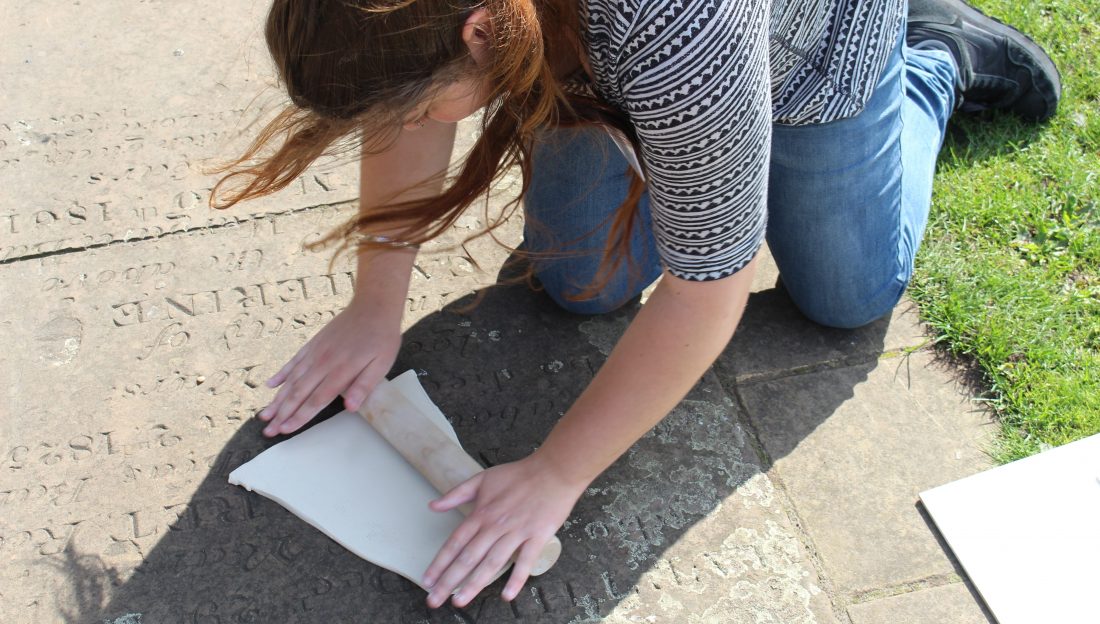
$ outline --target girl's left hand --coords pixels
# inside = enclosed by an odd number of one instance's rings
[[[518,552],[511,575],[502,593],[504,600],[513,600],[522,588],[543,547],[562,525],[588,484],[570,482],[536,452],[521,460],[492,467],[474,476],[429,505],[435,511],[444,512],[470,502],[475,502],[475,510],[454,530],[424,574],[423,582],[430,590],[426,603],[433,608],[440,607],[458,586],[452,602],[457,607],[465,607],[482,590],[507,563],[514,553]]]

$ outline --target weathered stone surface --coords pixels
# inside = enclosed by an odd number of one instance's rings
[[[353,271],[346,259],[329,270],[328,255],[303,252],[300,241],[326,231],[351,214],[353,206],[261,217],[240,225],[0,265],[0,283],[9,295],[0,302],[6,337],[1,357],[7,383],[2,421],[0,548],[7,562],[4,605],[40,603],[44,622],[75,609],[83,619],[95,616],[87,597],[64,592],[90,583],[104,591],[98,597],[105,601],[114,589],[107,579],[124,580],[168,564],[148,554],[166,536],[193,532],[199,549],[220,549],[218,537],[229,526],[251,531],[255,498],[225,484],[225,473],[266,446],[248,420],[273,394],[261,384],[312,335],[341,309],[352,293]],[[475,274],[467,252],[452,251],[422,256],[408,303],[410,324],[494,277]],[[452,328],[406,341],[406,349],[431,348],[463,331]],[[504,254],[493,242],[482,239],[467,246],[470,253]],[[200,613],[198,594],[174,604],[177,613]],[[275,547],[265,539],[233,542],[245,549]],[[168,589],[155,583],[146,586],[150,596]],[[308,531],[306,525],[296,525],[287,534]],[[16,611],[0,617],[15,622]],[[467,233],[456,230],[452,241]]]
[[[267,214],[282,214],[317,205],[350,201],[358,196],[354,149],[319,161],[283,191],[222,211],[208,209],[209,194],[217,178],[205,173],[211,167],[241,154],[260,126],[287,102],[261,37],[263,21],[270,3],[221,3],[205,0],[184,3],[58,2],[18,2],[5,17],[6,27],[0,45],[6,64],[0,70],[4,82],[3,109],[0,113],[0,179],[6,200],[0,208],[0,261],[239,223]],[[475,126],[468,123],[458,137],[460,151],[471,144]],[[141,28],[119,28],[120,15]]]
[[[373,621],[445,621],[459,616],[481,622],[643,620],[832,622],[831,609],[783,505],[748,444],[735,407],[711,375],[684,404],[595,483],[562,532],[566,555],[555,570],[536,581],[515,605],[502,604],[490,591],[461,616],[449,609],[428,613],[416,587],[351,555],[277,505],[225,482],[228,472],[268,446],[251,416],[274,394],[261,383],[342,307],[350,296],[354,268],[345,260],[328,269],[328,255],[303,252],[300,244],[339,223],[355,210],[352,204],[257,217],[245,223],[0,265],[0,285],[19,296],[0,301],[8,343],[0,355],[8,384],[2,428],[0,550],[4,558],[4,621],[125,621],[127,614],[141,614],[142,621],[338,621],[370,614]],[[600,319],[570,316],[525,287],[495,288],[467,315],[476,290],[492,283],[507,250],[481,238],[461,249],[447,248],[480,227],[473,213],[419,259],[407,305],[406,332],[398,369],[415,368],[468,447],[488,464],[517,459],[532,450],[589,380],[624,327],[632,310]],[[514,244],[518,222],[499,233]],[[476,272],[474,258],[489,272]]]
[[[850,606],[847,611],[854,624],[995,624],[995,620],[985,614],[980,605],[964,584],[960,582],[901,594]]]
[[[825,566],[825,572],[839,591],[849,593],[886,587],[955,571],[917,505],[919,491],[984,470],[991,465],[981,446],[991,433],[986,414],[969,401],[969,396],[951,383],[927,350],[907,356],[885,357],[871,363],[741,386],[739,391],[773,466],[768,473],[777,475],[794,501],[795,509]]]
[[[726,422],[726,413],[738,413],[713,374],[709,372],[677,409],[625,455],[600,481],[608,483],[605,492],[614,493],[615,504],[601,507],[614,517],[636,516],[640,526],[668,524],[652,545],[669,544],[668,550],[635,583],[636,594],[625,598],[607,617],[607,621],[653,622],[835,622],[827,596],[820,590],[816,574],[786,514],[784,502],[766,475],[760,473],[755,455],[738,420]],[[628,314],[588,318],[578,328],[605,357],[629,323]],[[653,488],[665,488],[664,470],[667,455],[685,452],[691,459],[667,473],[672,485],[681,484],[666,510],[658,510],[647,502],[669,497]],[[711,509],[706,517],[674,539],[668,539],[668,531],[686,525],[678,508],[681,501],[698,510]],[[632,467],[630,477],[607,479],[625,461]],[[638,558],[640,542],[629,540],[630,558]],[[653,449],[652,438],[677,445]],[[724,447],[725,461],[709,455],[713,451]],[[684,419],[685,408],[695,413]],[[731,471],[729,458],[736,458]]]
[[[263,215],[356,198],[357,171],[349,160],[321,162],[280,193],[225,211],[211,211],[206,205],[215,179],[203,173],[206,167],[240,154],[256,129],[247,127],[255,118],[268,118],[286,99],[275,86],[274,70],[261,39],[266,3],[220,3],[207,0],[186,3],[20,2],[5,8],[4,38],[0,38],[4,90],[0,126],[0,181],[6,199],[0,207],[0,261],[233,223]],[[120,18],[141,27],[121,28]]]

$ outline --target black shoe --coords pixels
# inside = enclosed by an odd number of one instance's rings
[[[909,0],[906,42],[911,48],[934,48],[946,50],[953,56],[959,69],[956,87],[960,95],[957,111],[971,112],[989,109],[1007,110],[1027,120],[1044,121],[1054,115],[1062,91],[1059,73],[1053,62],[1041,47],[1015,29],[983,14],[961,0]]]

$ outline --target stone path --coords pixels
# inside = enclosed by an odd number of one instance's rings
[[[947,364],[937,361],[910,304],[861,331],[826,330],[804,320],[775,286],[775,265],[765,262],[736,339],[680,406],[593,484],[560,534],[565,549],[559,566],[533,582],[513,605],[483,597],[465,610],[426,610],[418,588],[349,554],[275,504],[225,483],[228,472],[268,446],[252,417],[273,395],[261,384],[349,300],[353,266],[301,250],[301,245],[355,212],[355,170],[347,162],[313,170],[284,193],[224,213],[205,206],[212,179],[202,174],[203,159],[233,154],[254,108],[241,115],[271,75],[257,35],[266,7],[209,2],[73,3],[15,1],[3,26],[0,109],[0,328],[0,380],[7,391],[0,418],[0,620],[6,622],[540,622],[965,623],[990,621],[917,502],[918,491],[983,470],[992,429]],[[493,286],[507,251],[484,238],[458,249],[452,246],[486,221],[475,211],[420,258],[408,304],[404,348],[396,369],[417,368],[427,389],[452,420],[466,447],[489,465],[520,458],[534,448],[597,369],[637,308],[594,319],[568,315],[523,286]],[[494,211],[515,191],[507,179],[490,204]],[[500,235],[515,244],[519,225],[513,220]],[[473,125],[463,124],[459,150],[471,143]]]

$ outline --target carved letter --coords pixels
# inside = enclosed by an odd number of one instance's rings
[[[279,296],[280,300],[284,302],[296,301],[303,298],[303,284],[301,278],[294,278],[276,282],[276,287],[281,289]]]
[[[184,296],[188,297],[190,301],[190,307],[186,304],[180,302],[170,297],[165,297],[165,302],[168,306],[168,316],[173,319],[177,318],[173,312],[173,308],[188,316],[193,317],[197,315],[195,313],[194,294],[185,294]]]

